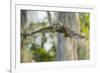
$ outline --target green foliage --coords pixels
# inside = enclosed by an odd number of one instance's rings
[[[33,61],[34,60],[37,62],[52,61],[53,61],[55,56],[55,52],[52,50],[46,51],[46,49],[39,46],[37,48],[34,43],[31,48],[33,57]]]
[[[85,38],[84,44],[85,46],[84,47],[80,47],[78,48],[79,58],[78,59],[82,60],[89,59],[90,50],[89,52],[90,49],[89,48],[90,41],[89,43],[90,39],[89,41],[90,37],[89,38],[90,33],[90,14],[88,13],[79,13],[80,24],[81,32],[83,35],[84,33],[86,40]],[[88,56],[87,57],[87,55],[88,55]]]
[[[53,45],[51,49],[47,51],[45,47],[44,49],[44,44],[46,43],[48,38],[46,37],[46,33],[38,33],[33,36],[33,40],[34,40],[32,44],[32,47],[30,48],[32,52],[32,56],[34,57],[32,57],[34,61],[39,62],[43,62],[47,61],[45,62],[50,61],[54,61],[55,57],[55,51],[56,53],[55,49],[55,45],[53,41],[53,44]],[[31,23],[31,28],[34,30],[38,28],[43,28],[48,26],[46,22],[43,22],[39,23]],[[40,41],[41,41],[41,44],[40,45],[35,42],[36,39],[39,39],[36,37],[41,36],[42,37]],[[49,33],[49,38],[51,38],[53,40],[54,39],[54,35],[51,33]]]
[[[88,13],[79,13],[80,25],[81,29],[81,33],[85,34],[86,38],[89,38],[89,34],[90,26],[90,14]]]

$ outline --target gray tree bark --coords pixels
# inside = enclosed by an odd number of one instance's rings
[[[28,47],[30,40],[29,42],[30,38],[29,40],[30,37],[29,36],[23,37],[25,36],[21,36],[21,63],[33,62],[32,61],[32,54],[29,48]],[[26,32],[27,30],[27,18],[28,14],[27,16],[27,11],[22,10],[21,13],[21,32]]]
[[[78,40],[76,39],[65,38],[63,34],[59,33],[56,35],[58,36],[58,40],[57,53],[57,60],[77,60],[78,58],[77,50],[78,46],[78,42],[77,44]],[[56,12],[57,17],[57,21],[59,21],[63,23],[64,25],[68,27],[72,30],[74,30],[74,31],[79,33],[79,28],[80,30],[79,25],[79,24],[76,13],[70,13],[66,12],[68,13],[60,12],[57,14]]]

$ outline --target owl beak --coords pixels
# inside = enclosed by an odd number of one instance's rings
[[[58,30],[57,26],[56,27]]]

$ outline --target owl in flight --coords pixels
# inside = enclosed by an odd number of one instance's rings
[[[64,33],[65,38],[66,37],[75,38],[80,38],[81,39],[86,38],[84,36],[79,34],[65,26],[60,22],[54,22],[52,25],[44,28],[38,29],[40,30],[32,31],[32,32],[25,34],[28,35],[32,35],[39,32],[55,32]]]

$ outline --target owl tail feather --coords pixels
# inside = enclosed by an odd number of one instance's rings
[[[84,39],[86,37],[77,33],[72,33],[74,34],[70,35],[71,37],[79,39]]]
[[[85,36],[78,34],[77,33],[75,37],[77,38],[84,39],[85,37]]]
[[[83,39],[86,37],[77,33],[73,33],[69,34],[70,33],[64,33],[65,38],[66,37],[75,38],[80,39],[78,38]]]

